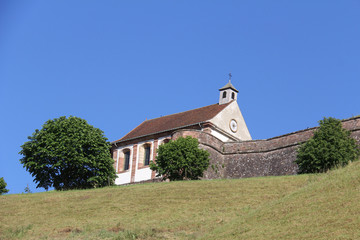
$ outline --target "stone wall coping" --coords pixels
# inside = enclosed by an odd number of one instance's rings
[[[272,141],[276,142],[273,144],[275,145],[277,140],[288,137],[295,136],[299,135],[300,137],[302,133],[310,132],[311,133],[320,127],[315,127],[309,128],[297,131],[282,135],[267,139],[253,140],[237,142],[228,142],[223,144],[224,150],[223,154],[227,155],[230,154],[235,154],[242,153],[240,154],[251,153],[255,153],[268,152],[299,145],[308,140],[308,137],[304,136],[302,137],[305,139],[293,140],[290,143],[280,144],[277,146],[266,146],[265,144],[272,142]],[[360,116],[354,117],[342,120],[342,125],[349,122],[360,119]],[[349,129],[348,130],[352,132],[360,131],[360,126]],[[230,146],[238,146],[237,151],[236,149],[231,151]],[[248,149],[244,149],[240,150],[238,149],[243,145],[244,148],[248,145]],[[255,147],[256,143],[264,144],[263,146],[256,146]],[[254,145],[253,149],[249,150],[251,145]]]
[[[297,134],[302,132],[311,131],[316,129],[320,127],[317,126],[316,127],[312,127],[288,133],[273,137],[265,139],[260,139],[250,140],[240,141],[243,142],[254,142],[263,141],[267,141],[275,139],[280,138],[291,135]],[[360,119],[360,115],[358,116],[357,116],[341,120],[342,123],[351,122],[349,121]],[[359,128],[350,129],[348,130],[353,131],[360,130],[360,126]],[[233,143],[239,143],[237,142],[230,142]],[[229,141],[228,143],[230,143]],[[226,142],[225,144],[227,144]]]
[[[172,135],[179,134],[183,132],[196,132],[198,135],[199,144],[209,147],[224,155],[238,154],[255,153],[262,153],[274,151],[285,148],[292,147],[299,145],[308,140],[310,134],[318,128],[318,126],[297,131],[274,137],[266,139],[253,140],[241,141],[227,142],[223,142],[219,139],[209,133],[200,130],[192,129],[183,129],[175,131]],[[343,124],[353,121],[360,120],[360,116],[357,116],[342,120]],[[349,129],[352,132],[360,131],[360,126]],[[217,142],[217,144],[211,144],[208,140],[203,138],[210,138]],[[293,136],[298,136],[300,139],[292,139],[287,142],[286,139],[287,137],[291,138]],[[280,139],[284,141],[285,142],[280,142]],[[270,142],[274,142],[273,144]]]

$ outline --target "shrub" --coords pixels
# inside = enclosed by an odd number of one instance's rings
[[[354,161],[358,159],[360,152],[355,140],[350,137],[350,132],[342,128],[341,121],[330,117],[319,121],[320,126],[314,133],[313,137],[303,144],[298,150],[296,161],[299,167],[299,173],[313,173],[324,172],[334,167],[347,165],[350,161]]]
[[[151,161],[150,168],[156,171],[158,177],[161,176],[165,179],[176,180],[183,180],[187,179],[196,180],[203,176],[203,172],[208,168],[210,159],[209,158],[209,153],[205,150],[199,149],[198,144],[198,140],[189,136],[185,138],[181,137],[175,140],[159,146],[158,150],[158,154],[156,159],[156,163],[152,162]]]

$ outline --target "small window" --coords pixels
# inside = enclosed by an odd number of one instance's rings
[[[128,152],[124,152],[124,171],[128,170],[129,169],[130,157],[130,151],[126,151]]]
[[[236,93],[232,92],[232,99],[235,99],[235,94]]]
[[[224,91],[223,94],[222,98],[226,98],[226,91]]]
[[[145,150],[144,163],[145,167],[147,165],[149,165],[150,161],[150,146],[145,146],[144,149]]]

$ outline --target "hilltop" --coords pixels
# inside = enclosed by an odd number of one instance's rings
[[[360,162],[355,162],[344,168],[331,171],[327,173],[302,175],[225,180],[210,180],[144,184],[110,187],[99,189],[58,192],[56,191],[32,194],[19,194],[0,196],[0,239],[360,239]]]

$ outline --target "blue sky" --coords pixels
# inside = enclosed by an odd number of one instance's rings
[[[232,73],[232,83],[239,91],[238,102],[253,139],[264,139],[314,126],[324,117],[348,118],[359,114],[360,62],[360,1],[305,0],[293,1],[282,0],[212,1],[172,1],[168,0],[140,1],[68,1],[20,1],[0,0],[0,107],[1,111],[0,126],[0,175],[8,184],[9,193],[22,193],[27,184],[34,193],[45,189],[36,189],[31,176],[19,162],[20,147],[35,130],[40,129],[45,121],[62,116],[77,116],[85,119],[92,125],[102,130],[110,141],[118,139],[134,128],[144,120],[217,103],[219,89],[228,82],[228,72]]]

